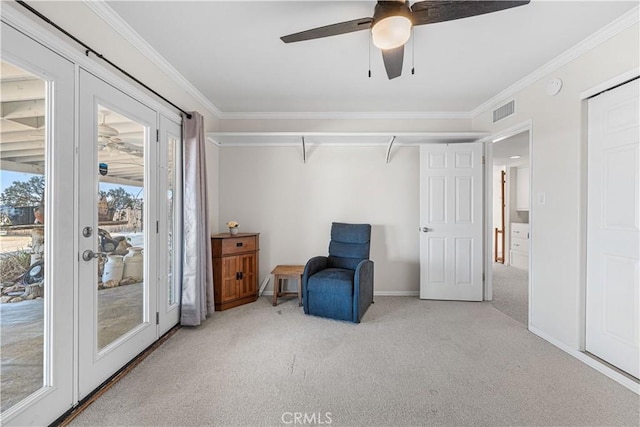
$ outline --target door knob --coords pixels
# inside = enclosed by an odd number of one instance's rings
[[[106,253],[100,252],[94,252],[91,250],[85,250],[82,255],[82,259],[85,261],[90,261],[103,255],[106,255]]]
[[[433,231],[427,227],[422,227],[421,231],[426,233],[427,232]]]

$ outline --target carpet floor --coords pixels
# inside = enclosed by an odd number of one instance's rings
[[[492,303],[494,307],[507,315],[525,325],[528,325],[528,272],[498,263],[493,263],[493,298]]]
[[[273,308],[268,297],[261,297],[255,303],[216,313],[200,327],[181,329],[77,417],[71,425],[104,425],[255,426],[305,424],[347,426],[447,425],[456,426],[567,426],[638,425],[640,414],[637,395],[531,333],[520,323],[498,311],[489,303],[427,301],[406,297],[378,297],[359,325],[304,315],[296,300],[290,299]]]

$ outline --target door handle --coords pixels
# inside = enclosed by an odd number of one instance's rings
[[[107,253],[99,252],[93,252],[93,251],[89,249],[84,251],[82,255],[82,259],[85,261],[90,261],[101,256],[107,255],[105,254]]]
[[[427,227],[423,227],[420,229],[419,230],[426,233],[427,232],[429,232],[433,230]]]

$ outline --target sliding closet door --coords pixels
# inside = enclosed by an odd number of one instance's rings
[[[157,339],[157,257],[159,222],[157,211],[159,193],[158,182],[157,116],[153,110],[82,69],[80,75],[79,161],[78,188],[79,241],[79,399],[84,397]]]
[[[640,136],[640,83],[636,80],[589,99],[588,186],[587,239],[586,350],[637,378],[640,378]]]
[[[1,408],[0,425],[48,425],[73,405],[73,353],[74,273],[76,253],[74,249],[74,146],[73,124],[74,100],[74,65],[8,25],[1,23],[1,92],[2,112],[0,142],[0,251],[2,294],[0,309],[0,370]]]

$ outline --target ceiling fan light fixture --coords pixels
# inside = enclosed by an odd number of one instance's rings
[[[110,114],[110,111],[105,110],[100,112],[102,120],[98,127],[98,136],[103,137],[109,139],[113,137],[117,137],[119,135],[119,131],[113,127],[109,126],[105,123],[106,119],[106,116]]]
[[[412,22],[408,17],[402,16],[390,16],[376,22],[371,29],[373,44],[380,49],[393,49],[404,45],[409,39],[411,35]]]

